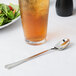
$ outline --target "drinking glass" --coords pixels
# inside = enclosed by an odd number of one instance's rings
[[[45,42],[46,41],[47,29],[48,18],[49,6],[49,0],[19,0],[19,3],[21,15],[22,25],[23,25],[24,35],[27,43],[34,45],[35,44],[40,44]]]

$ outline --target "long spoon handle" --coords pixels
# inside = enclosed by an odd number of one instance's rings
[[[50,49],[48,50],[47,50],[37,54],[27,58],[13,63],[6,65],[5,66],[6,69],[11,69],[19,65],[32,59],[39,56],[44,53],[50,50],[52,49]]]

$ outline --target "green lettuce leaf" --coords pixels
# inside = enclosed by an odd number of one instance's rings
[[[2,5],[2,10],[3,12],[7,17],[8,11],[9,10],[7,5],[3,4]]]
[[[5,17],[0,17],[0,26],[3,24],[4,18]]]
[[[4,15],[5,14],[0,14],[0,17],[3,17]]]
[[[13,18],[14,20],[14,16],[13,11],[9,11],[7,15],[8,18],[12,20]]]

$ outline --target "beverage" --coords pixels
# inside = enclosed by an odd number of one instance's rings
[[[25,38],[26,36],[26,41],[31,44],[37,44],[43,42],[41,41],[45,41],[46,36],[47,32],[47,26],[48,18],[49,4],[49,0],[19,0],[21,15],[22,22]]]
[[[64,17],[72,15],[73,11],[73,0],[57,0],[56,3],[56,11],[59,16],[66,16]]]

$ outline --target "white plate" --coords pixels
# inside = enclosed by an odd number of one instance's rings
[[[9,6],[9,3],[18,4],[18,0],[12,1],[14,0],[0,0],[0,3],[8,4]],[[19,15],[19,17],[13,20],[11,20],[13,21],[9,23],[2,26],[0,26],[0,29],[4,28],[11,25],[13,23],[17,21],[20,17]]]
[[[6,24],[2,26],[0,26],[0,29],[4,28],[11,25],[13,23],[17,21],[20,17],[19,15],[19,17],[13,20],[9,23]]]

